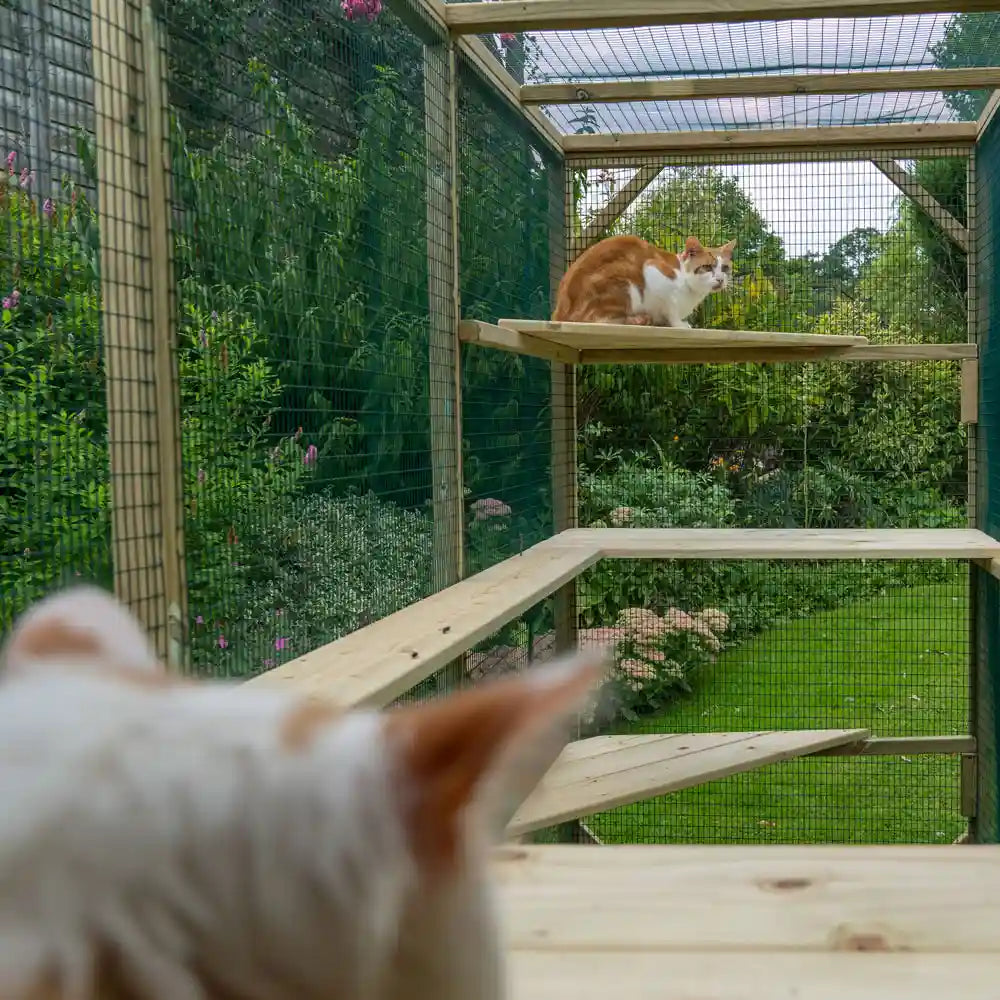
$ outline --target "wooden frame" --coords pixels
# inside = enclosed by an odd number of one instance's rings
[[[149,631],[158,653],[177,667],[183,658],[183,628],[186,609],[181,508],[180,441],[171,281],[172,275],[163,91],[162,48],[149,0],[92,0],[91,21],[101,246],[101,282],[112,503],[112,539],[115,592]]]
[[[598,0],[521,0],[498,3],[480,0],[476,2],[446,5],[445,16],[449,29],[458,34],[621,27],[846,17],[868,17],[928,13],[964,13],[996,10],[991,0],[769,0],[720,0],[710,5],[696,0],[626,0],[613,4]]]
[[[563,148],[568,157],[623,154],[666,153],[713,153],[734,150],[745,152],[772,152],[802,149],[838,149],[867,150],[869,160],[873,151],[896,147],[916,149],[927,147],[972,148],[977,136],[977,124],[972,122],[896,125],[865,125],[809,128],[716,130],[651,133],[605,133],[563,136]]]
[[[958,222],[919,182],[914,176],[904,169],[892,157],[880,157],[872,160],[873,165],[921,210],[963,253],[968,253],[970,242],[969,234],[965,226]]]
[[[644,164],[637,168],[632,178],[615,193],[609,200],[582,229],[578,239],[574,240],[571,252],[573,259],[604,236],[607,231],[663,171],[663,167],[657,164]]]
[[[763,97],[808,94],[824,95],[890,92],[967,90],[1000,87],[1000,67],[883,71],[866,71],[843,73],[774,74],[745,76],[687,77],[678,79],[537,84],[521,86],[519,95],[522,105],[531,106],[560,104],[665,101],[717,98]]]

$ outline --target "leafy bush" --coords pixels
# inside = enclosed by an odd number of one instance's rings
[[[314,494],[291,501],[272,511],[262,539],[259,534],[238,539],[231,548],[232,565],[224,584],[216,578],[204,589],[200,604],[192,597],[191,610],[195,617],[193,643],[195,662],[201,671],[242,677],[273,666],[375,621],[425,596],[430,591],[432,527],[429,518],[378,499],[373,495],[338,497]]]

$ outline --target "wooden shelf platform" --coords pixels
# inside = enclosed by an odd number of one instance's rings
[[[974,559],[989,565],[1000,558],[1000,542],[974,529],[811,530],[807,529],[582,529],[567,530],[447,589],[248,681],[254,685],[290,687],[305,695],[334,699],[342,705],[385,706],[603,558],[710,559]]]
[[[564,322],[500,319],[496,325],[475,321],[465,321],[460,326],[460,338],[467,342],[567,363],[643,362],[684,363],[808,360],[832,356],[869,344],[865,337],[788,333],[777,333]]]
[[[866,741],[870,731],[862,729],[598,736],[570,743],[515,814],[507,828],[508,836],[516,837],[570,820],[690,787],[785,760]]]
[[[556,537],[565,545],[578,545],[589,552],[597,547],[601,558],[716,559],[797,559],[987,559],[1000,555],[1000,542],[975,529],[716,529],[578,528],[562,532]]]
[[[511,1000],[602,1000],[618,994],[633,1000],[745,1000],[758,997],[836,1000],[994,1000],[1000,951],[1000,846],[524,846],[501,847],[494,864],[507,943]]]

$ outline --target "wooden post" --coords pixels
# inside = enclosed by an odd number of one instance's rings
[[[27,160],[29,168],[35,173],[34,188],[40,200],[54,196],[51,144],[50,70],[48,36],[48,0],[27,0],[22,11],[23,36],[27,100],[25,129],[28,139]]]
[[[551,362],[551,423],[552,445],[551,468],[554,530],[558,532],[577,526],[576,397],[576,369],[573,365]],[[573,232],[572,173],[563,167],[554,171],[550,186],[550,273],[551,301],[554,308],[558,285],[565,270],[570,241],[567,236]],[[554,618],[556,649],[560,651],[572,649],[576,647],[577,583],[573,580],[555,592],[554,599]]]
[[[163,93],[162,48],[149,0],[92,0],[92,37],[101,253],[102,325],[106,374],[112,517],[113,568],[116,593],[148,629],[160,655],[178,665],[182,658],[182,626],[186,605],[181,509],[180,444],[173,327],[171,254]]]
[[[458,177],[456,133],[457,67],[453,43],[424,45],[424,92],[426,148],[426,196],[429,326],[429,377],[433,503],[433,591],[439,591],[459,581],[463,575],[464,530],[461,437],[461,385],[458,331],[460,319],[460,294],[458,260]],[[464,676],[462,657],[444,668],[445,685],[458,686]]]

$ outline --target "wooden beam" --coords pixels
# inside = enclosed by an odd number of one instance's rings
[[[611,225],[623,214],[636,199],[660,174],[663,168],[657,164],[647,164],[639,167],[631,179],[613,195],[610,199],[583,228],[579,239],[576,243],[577,255],[590,246],[602,239]]]
[[[807,94],[827,95],[890,92],[971,90],[1000,87],[1000,67],[978,68],[852,72],[848,73],[773,74],[745,76],[694,77],[660,80],[618,81],[525,85],[519,90],[522,104],[530,106],[560,104],[662,101],[735,97],[762,97]]]
[[[562,134],[546,116],[536,108],[523,106],[520,101],[520,86],[506,70],[482,40],[477,38],[461,38],[458,43],[460,52],[469,62],[496,90],[501,97],[515,110],[531,124],[534,130],[550,149],[558,154],[562,154]]]
[[[702,0],[621,0],[617,4],[602,0],[506,0],[502,2],[481,0],[477,2],[446,4],[446,16],[449,29],[458,34],[482,34],[506,32],[756,21],[795,20],[812,18],[867,17],[929,13],[970,13],[996,10],[995,0],[713,0],[707,3]]]
[[[436,593],[458,582],[463,577],[464,531],[461,432],[461,390],[457,372],[460,361],[458,327],[461,314],[457,233],[457,172],[456,67],[453,43],[426,44],[423,49],[426,163],[426,244],[428,275],[429,339],[429,406],[431,445],[433,534],[432,543],[432,588]],[[445,685],[456,688],[464,676],[461,656],[446,668]]]
[[[960,422],[967,425],[978,423],[979,391],[979,362],[975,358],[962,361],[961,371]]]
[[[148,235],[150,251],[149,285],[155,376],[159,508],[164,595],[166,602],[166,661],[169,668],[179,670],[188,667],[187,616],[187,584],[184,530],[180,395],[175,317],[170,156],[168,134],[166,61],[163,35],[152,4],[144,1],[141,12],[144,96],[145,100],[146,175],[148,187]]]
[[[591,157],[600,154],[675,152],[717,152],[730,150],[770,152],[797,149],[883,149],[935,147],[971,148],[977,138],[976,122],[840,126],[810,128],[717,130],[639,133],[601,133],[585,135],[567,135],[563,137],[563,148],[568,156]],[[456,9],[469,5],[455,4]]]
[[[969,246],[969,235],[965,227],[954,218],[919,182],[912,174],[902,168],[891,158],[877,158],[872,161],[875,167],[920,208],[944,233],[961,251],[968,252]]]
[[[977,134],[981,136],[992,120],[1000,106],[1000,89],[995,89],[991,95],[986,105],[980,115],[977,124]]]
[[[161,658],[171,654],[166,560],[176,567],[176,528],[166,541],[164,514],[168,513],[180,481],[159,481],[178,446],[168,430],[177,407],[161,419],[156,415],[161,397],[169,391],[164,384],[170,352],[169,321],[163,312],[163,284],[156,284],[155,301],[150,273],[153,264],[164,268],[169,247],[153,250],[152,240],[163,241],[167,208],[150,206],[149,155],[161,163],[166,150],[149,148],[150,140],[164,133],[149,105],[149,96],[159,84],[143,80],[149,71],[142,43],[142,14],[139,0],[91,0],[91,20],[101,264],[101,313],[107,393],[109,462],[110,468],[112,554],[115,593],[146,627]],[[167,284],[173,271],[168,269],[162,279]]]
[[[818,751],[811,756],[878,756],[935,754],[956,755],[974,754],[976,750],[976,739],[970,735],[951,736],[893,737],[875,737]]]
[[[514,353],[532,356],[564,364],[577,364],[580,360],[580,352],[574,348],[555,343],[527,334],[475,320],[464,320],[460,325],[459,331],[461,340],[466,343],[483,345]]]

